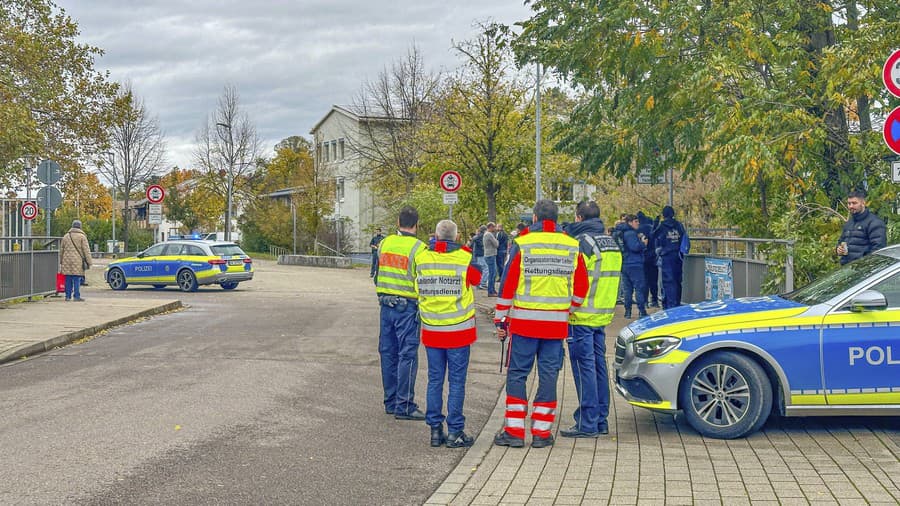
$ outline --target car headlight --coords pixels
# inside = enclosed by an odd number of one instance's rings
[[[634,355],[643,359],[650,359],[657,358],[677,348],[681,344],[681,339],[673,337],[666,336],[664,337],[658,337],[640,340],[633,343]]]

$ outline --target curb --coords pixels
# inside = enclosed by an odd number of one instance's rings
[[[105,330],[125,324],[143,317],[152,316],[184,307],[181,301],[176,301],[147,309],[131,315],[93,326],[64,334],[38,342],[23,346],[0,354],[0,364],[22,359],[61,347],[83,338],[93,335]]]

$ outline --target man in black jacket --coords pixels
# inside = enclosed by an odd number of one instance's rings
[[[886,230],[885,223],[877,216],[866,208],[866,192],[862,190],[854,190],[849,193],[847,200],[847,205],[851,215],[843,227],[839,242],[834,251],[840,256],[840,261],[842,265],[862,257],[886,246]]]

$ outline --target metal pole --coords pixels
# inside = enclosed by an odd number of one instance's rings
[[[30,161],[26,161],[27,166],[26,169],[26,201],[31,202],[31,184],[33,172],[33,168]],[[28,250],[32,249],[31,238],[32,233],[31,222],[33,220],[26,220],[25,227],[25,235],[28,239],[26,240],[27,248]]]
[[[668,182],[669,188],[668,205],[674,207],[674,170],[671,166],[666,170],[668,170]]]
[[[116,253],[117,248],[116,247],[116,226],[115,222],[116,212],[117,211],[116,206],[117,194],[115,184],[113,184],[112,193],[113,198],[111,215],[112,217],[112,231],[113,253]]]
[[[541,95],[540,91],[541,85],[541,66],[539,62],[537,65],[536,100],[536,151],[535,174],[535,187],[536,201],[542,200],[541,181]]]
[[[228,126],[229,136],[229,166],[227,190],[227,205],[226,212],[225,235],[225,241],[231,241],[231,221],[232,203],[233,181],[233,137],[231,124]]]
[[[296,207],[293,200],[293,195],[291,198],[292,226],[292,242],[293,246],[292,251],[295,256],[297,253],[297,246],[296,223]]]
[[[453,204],[449,204],[449,220],[452,220],[453,212]]]

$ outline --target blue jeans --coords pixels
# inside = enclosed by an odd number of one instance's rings
[[[487,279],[487,290],[489,295],[495,295],[496,293],[496,256],[485,256],[483,258],[487,265],[487,271],[483,273],[482,283]]]
[[[579,400],[579,406],[574,413],[574,418],[578,429],[587,432],[594,432],[607,427],[607,419],[609,411],[609,382],[605,355],[606,351],[605,332],[603,327],[576,326],[572,324],[568,341],[574,379]]]
[[[480,284],[477,287],[483,289],[487,288],[487,271],[488,267],[484,256],[475,257],[474,262],[476,264],[481,268],[482,276]]]
[[[624,287],[624,297],[623,301],[626,315],[630,315],[632,307],[632,292],[634,294],[640,314],[646,313],[646,302],[645,298],[646,286],[646,281],[642,263],[636,265],[627,265],[622,267],[622,276],[621,280]]]
[[[82,281],[83,276],[77,275],[65,275],[65,299],[69,300],[73,297],[77,299],[80,298],[80,288]]]
[[[432,427],[440,426],[445,420],[443,413],[443,391],[445,373],[448,379],[447,413],[446,417],[448,432],[453,433],[463,431],[465,424],[463,410],[467,372],[470,355],[470,346],[449,349],[426,347],[426,352],[428,363],[428,373],[426,423]]]
[[[661,262],[661,278],[664,295],[663,306],[666,309],[679,306],[681,303],[682,287],[683,262],[678,253],[667,255],[660,257]]]
[[[556,400],[558,374],[562,361],[562,340],[534,338],[513,334],[510,343],[511,352],[507,380],[506,390],[508,395],[520,399],[527,400],[526,381],[536,359],[538,371],[538,386],[533,402],[552,402]]]
[[[381,304],[380,323],[379,348],[384,395],[385,411],[403,415],[413,413],[418,407],[414,401],[414,390],[418,363],[419,327],[418,304],[403,302],[394,308]]]

